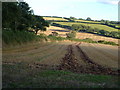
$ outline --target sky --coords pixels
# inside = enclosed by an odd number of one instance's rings
[[[101,20],[101,19],[113,21],[118,21],[118,4],[119,0],[23,0],[28,3],[30,7],[34,10],[34,14],[36,15],[47,16],[53,16],[68,17],[72,16],[73,17],[87,19],[85,18],[89,17],[94,20]]]

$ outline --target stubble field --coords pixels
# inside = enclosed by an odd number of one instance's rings
[[[118,87],[117,81],[118,69],[118,46],[114,46],[98,44],[93,44],[81,42],[74,42],[68,41],[70,42],[66,42],[62,41],[64,42],[54,42],[38,43],[31,45],[24,46],[20,47],[5,49],[3,51],[3,78],[3,86],[4,88],[9,87],[37,87],[48,87],[54,87],[50,85],[57,82],[57,85],[54,86],[56,87],[108,87],[108,85],[113,85],[110,87]],[[82,82],[80,78],[75,80],[70,79],[70,78],[72,74],[74,78],[76,78],[76,75],[78,75],[77,78],[80,77],[82,76],[80,75],[84,75],[84,77],[81,77],[83,78],[89,77],[90,81],[87,83],[85,78]],[[66,73],[69,78],[69,79],[66,80]],[[68,84],[69,82],[74,86],[69,86]],[[102,82],[99,77],[104,78]],[[55,77],[54,78],[49,76],[51,75]],[[107,79],[109,81],[103,81]],[[95,83],[92,86],[91,83]],[[90,79],[91,77],[95,79]],[[85,75],[89,75],[91,76],[87,76]],[[94,75],[96,76],[92,76],[90,75]],[[32,80],[35,79],[36,81]],[[73,81],[69,81],[69,80],[71,80]],[[106,82],[105,83],[105,84],[102,83]],[[97,84],[96,82],[97,79]]]

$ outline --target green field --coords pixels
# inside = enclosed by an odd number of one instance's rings
[[[55,23],[63,25],[72,26],[74,24],[79,24],[93,27],[94,28],[102,29],[110,32],[113,31],[117,31],[119,30],[105,25],[95,24],[91,24],[83,23],[71,22],[55,22]]]

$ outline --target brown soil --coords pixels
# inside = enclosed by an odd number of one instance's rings
[[[88,66],[85,67],[85,66],[79,64],[77,58],[76,58],[74,53],[73,50],[73,45],[69,45],[67,51],[67,55],[66,53],[64,58],[62,58],[61,63],[61,65],[59,67],[60,70],[68,70],[79,73],[83,73],[96,74],[112,75],[118,75],[120,72],[120,70],[112,70],[114,69],[104,67],[96,63],[87,56],[86,53],[85,54],[79,46],[81,43],[75,45],[78,51],[80,56],[82,59]]]

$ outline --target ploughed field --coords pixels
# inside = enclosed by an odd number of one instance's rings
[[[67,41],[69,42],[60,41],[62,42],[48,42],[32,44],[27,45],[18,47],[12,48],[3,49],[3,62],[2,60],[3,66],[3,87],[23,87],[27,86],[30,87],[28,83],[29,81],[25,84],[22,86],[18,86],[23,84],[20,83],[16,84],[14,83],[17,82],[18,82],[25,79],[32,76],[37,75],[36,72],[40,72],[44,70],[56,70],[61,72],[62,71],[68,71],[79,74],[79,75],[84,74],[103,75],[108,75],[117,76],[119,71],[118,64],[118,46],[105,45],[101,44],[95,44],[80,42],[73,42]],[[39,79],[41,78],[37,78],[37,80]],[[35,87],[38,87],[36,86],[32,85]]]

